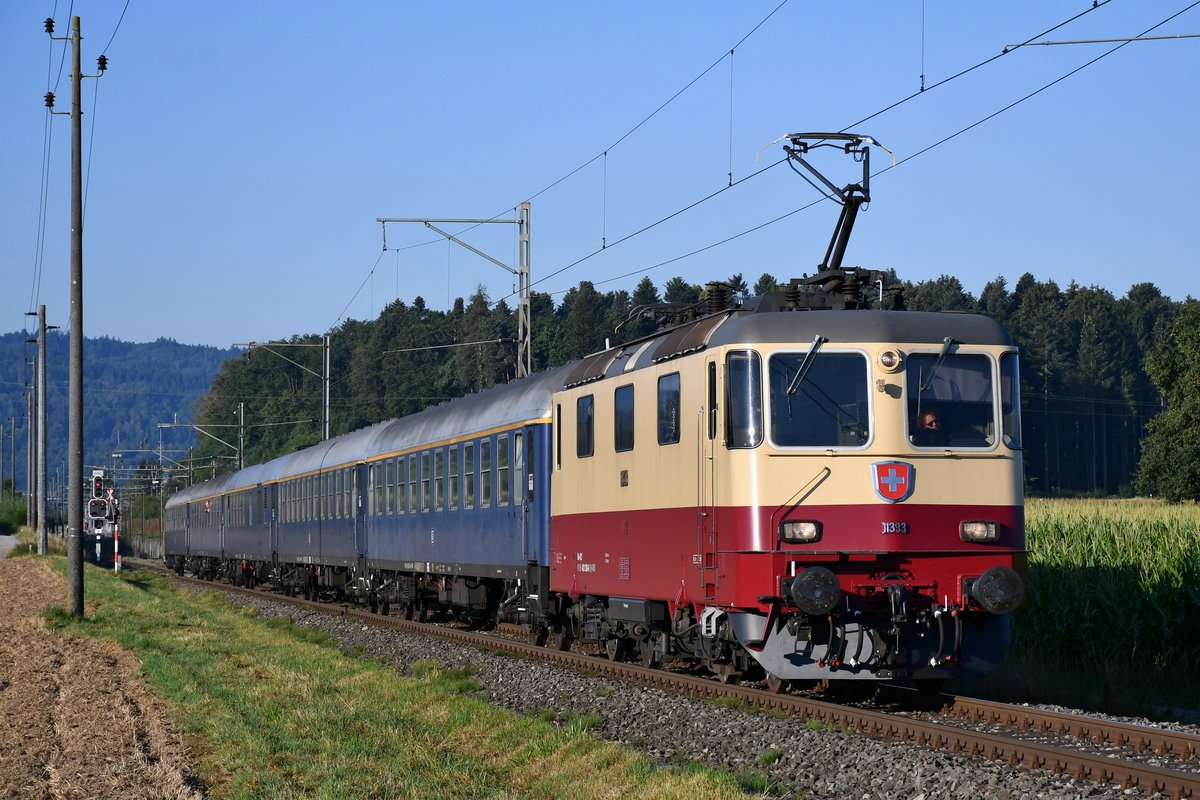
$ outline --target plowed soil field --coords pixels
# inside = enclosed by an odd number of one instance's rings
[[[137,660],[112,643],[49,632],[40,616],[45,605],[66,603],[65,583],[45,563],[23,559],[0,559],[0,798],[42,799],[83,798],[201,798],[207,795],[204,785],[195,777],[187,748],[172,724],[166,708],[139,680]]]

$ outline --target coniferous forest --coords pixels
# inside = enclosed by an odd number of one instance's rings
[[[884,308],[981,313],[1002,321],[1021,350],[1026,487],[1031,494],[1103,496],[1161,492],[1171,500],[1197,495],[1173,489],[1165,479],[1178,471],[1179,448],[1149,449],[1161,465],[1138,473],[1150,423],[1168,406],[1164,381],[1172,372],[1176,317],[1193,302],[1174,302],[1150,283],[1135,284],[1122,298],[1100,288],[1040,281],[1027,272],[1011,287],[1001,277],[987,284],[976,298],[951,275],[916,284],[892,280],[882,302]],[[514,377],[516,322],[515,310],[503,301],[493,303],[482,288],[445,312],[429,309],[421,298],[392,301],[374,321],[349,320],[331,331],[331,436],[481,390]],[[240,402],[245,405],[245,463],[257,463],[320,440],[322,389],[319,377],[261,348],[226,362],[195,410],[198,423],[236,420]],[[659,303],[688,304],[701,300],[704,289],[675,276],[660,289],[646,276],[633,291],[601,292],[584,280],[555,303],[549,295],[534,293],[532,300],[532,357],[536,372],[654,331],[654,320],[634,312]],[[202,475],[231,469],[228,449],[213,441],[200,441],[199,454],[208,466]],[[758,294],[778,287],[777,278],[765,273],[752,285],[740,274],[720,280],[739,292]],[[287,356],[320,374],[320,347],[288,349]],[[295,335],[292,344],[319,344],[322,333]]]

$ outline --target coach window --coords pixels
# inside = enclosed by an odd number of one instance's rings
[[[469,442],[464,445],[464,500],[466,509],[473,509],[475,502],[475,454],[474,443]]]
[[[577,399],[577,458],[591,457],[594,452],[594,400],[592,395],[586,395]]]
[[[497,436],[497,506],[508,506],[510,498],[510,438],[506,432]]]
[[[729,448],[753,448],[761,444],[763,436],[761,375],[760,356],[754,351],[735,351],[729,353],[726,360],[726,443]]]
[[[460,445],[454,444],[449,449],[449,461],[448,468],[449,490],[449,506],[450,510],[457,510],[459,507],[459,474],[458,470],[459,464]]]
[[[480,441],[480,507],[485,508],[491,506],[492,487],[491,438]]]
[[[370,485],[369,493],[370,497],[370,506],[369,513],[375,516],[382,515],[384,511],[384,463],[378,461],[371,464],[369,477]]]
[[[634,388],[631,384],[616,388],[614,395],[614,449],[618,452],[631,451],[634,447]]]
[[[348,518],[354,515],[353,511],[352,496],[351,492],[352,472],[350,469],[343,469],[341,472],[342,479],[340,484],[341,492],[341,502],[344,516]]]
[[[771,444],[780,447],[856,448],[865,446],[870,436],[870,409],[867,359],[861,353],[820,351],[810,355],[810,351],[773,353],[768,359]]]
[[[425,451],[421,453],[421,478],[422,496],[421,511],[427,512],[431,509],[432,491],[431,481],[432,475],[430,451]]]
[[[368,510],[368,515],[372,516],[377,513],[378,503],[376,491],[377,481],[377,464],[373,463],[368,465],[368,495],[369,499]]]
[[[524,437],[522,432],[514,432],[513,466],[515,503],[520,504],[523,500],[526,485],[525,452]],[[530,465],[530,474],[532,474],[532,459]]]
[[[384,499],[381,513],[386,514],[390,514],[394,513],[395,494],[394,489],[393,460],[387,459],[382,462]]]
[[[444,507],[444,477],[445,461],[444,448],[439,448],[434,452],[435,470],[435,509],[440,512]]]
[[[397,457],[396,470],[397,493],[396,506],[396,514],[406,514],[408,509],[406,496],[407,484],[406,460],[404,456]]]
[[[343,489],[344,489],[342,470],[337,470],[332,473],[333,483],[333,495],[332,499],[333,507],[333,515],[338,518],[342,518],[344,514]]]
[[[680,442],[680,376],[677,372],[667,375],[661,376],[658,381],[658,415],[657,424],[659,445],[673,444]]]
[[[417,487],[418,475],[416,454],[412,454],[408,456],[408,509],[409,513],[416,513],[418,509],[418,500]]]
[[[357,476],[357,471],[353,468],[344,469],[344,477],[345,505],[348,516],[352,517],[356,515],[354,486]]]

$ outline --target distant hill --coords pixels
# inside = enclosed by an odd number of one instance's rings
[[[84,462],[89,467],[110,465],[113,453],[123,451],[125,464],[132,464],[152,456],[134,451],[156,449],[159,444],[159,423],[192,421],[195,402],[205,393],[224,362],[239,355],[240,350],[186,345],[165,338],[150,343],[130,343],[108,338],[84,340]],[[32,360],[38,347],[25,341],[34,335],[19,332],[0,335],[0,422],[3,426],[3,477],[13,475],[11,419],[17,420],[15,485],[24,492],[27,436],[26,391],[31,384]],[[53,330],[47,334],[47,473],[52,484],[67,459],[67,426],[69,341],[65,333]],[[196,444],[196,434],[189,428],[161,429],[164,450],[183,450]]]

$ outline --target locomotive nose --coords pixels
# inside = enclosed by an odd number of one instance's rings
[[[835,607],[840,597],[841,592],[837,577],[827,567],[813,566],[806,569],[796,577],[783,582],[783,595],[803,612],[811,615],[825,615]]]
[[[1005,566],[995,566],[990,568],[974,581],[970,589],[970,593],[974,600],[988,612],[994,614],[1005,614],[1013,611],[1023,603],[1025,589],[1023,580],[1015,570]]]

